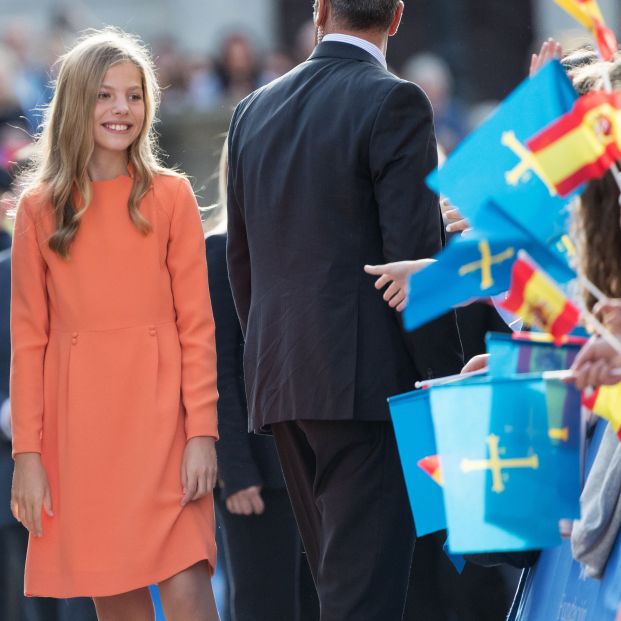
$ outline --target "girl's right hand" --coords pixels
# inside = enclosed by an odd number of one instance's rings
[[[42,510],[44,509],[49,517],[53,517],[51,496],[46,472],[39,453],[20,453],[15,456],[15,465],[13,477],[11,500],[11,507],[14,517],[24,525],[33,536],[38,537],[43,536],[42,523]]]

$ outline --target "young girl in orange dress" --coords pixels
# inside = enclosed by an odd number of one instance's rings
[[[200,214],[188,180],[158,164],[153,127],[159,93],[150,58],[137,39],[108,28],[88,35],[62,58],[55,91],[38,144],[38,153],[17,208],[13,248],[11,408],[15,465],[11,510],[30,532],[25,578],[26,595],[56,597],[93,596],[100,621],[151,621],[154,615],[147,585],[158,583],[168,621],[211,621],[217,618],[210,581],[216,558],[212,491],[216,478],[216,366],[213,325]]]

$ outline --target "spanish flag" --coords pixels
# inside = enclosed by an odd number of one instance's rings
[[[621,438],[621,384],[617,384],[610,386],[601,386],[597,389],[588,397],[584,396],[582,401],[583,405],[599,416],[607,420],[613,428],[620,440]]]
[[[538,164],[537,170],[552,193],[557,192],[561,197],[571,193],[582,184],[592,179],[601,178],[621,156],[621,92],[608,93],[600,91],[587,94],[577,100],[571,112],[562,116],[542,131],[526,142],[526,146],[534,155]]]
[[[614,33],[610,28],[606,27],[603,17],[596,0],[555,0],[557,3],[584,27],[589,30],[596,41],[598,48],[603,59],[608,61],[612,59],[618,48],[618,45]]]
[[[521,250],[513,266],[510,289],[507,298],[501,303],[502,307],[521,318],[526,323],[540,328],[560,341],[563,336],[571,332],[576,326],[580,318],[580,311],[563,293],[551,279],[533,264],[526,253]]]
[[[442,473],[440,466],[440,459],[438,455],[433,455],[424,458],[418,461],[418,466],[435,481],[438,485],[443,486],[443,482]]]

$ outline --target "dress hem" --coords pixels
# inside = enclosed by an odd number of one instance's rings
[[[101,590],[97,589],[87,592],[84,590],[68,590],[54,589],[43,591],[36,590],[24,591],[25,597],[45,597],[49,598],[62,599],[78,597],[105,597],[123,594],[142,588],[146,588],[151,585],[158,584],[170,578],[202,561],[208,561],[210,577],[212,577],[215,571],[215,560],[211,559],[209,554],[205,553],[179,563],[174,569],[157,572],[153,572],[152,577],[143,579],[122,587],[116,588],[111,587]],[[52,576],[56,577],[56,574],[44,574],[40,573],[35,575],[43,581],[50,578]]]

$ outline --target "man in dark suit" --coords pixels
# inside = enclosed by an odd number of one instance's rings
[[[385,398],[412,389],[415,380],[457,372],[462,365],[461,346],[453,313],[414,333],[404,334],[397,314],[381,299],[363,265],[433,256],[443,245],[443,226],[437,198],[424,184],[424,177],[436,166],[437,158],[430,104],[421,89],[388,73],[384,56],[388,38],[397,32],[404,6],[400,0],[317,0],[314,20],[323,39],[306,63],[246,98],[234,112],[229,135],[228,233],[227,259],[232,290],[245,338],[244,370],[251,426],[256,431],[272,430],[319,597],[322,621],[396,621],[402,617],[415,534]]]

